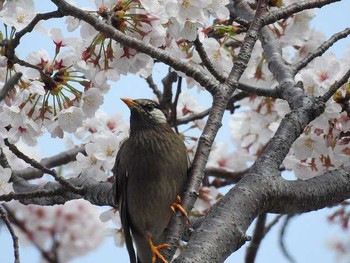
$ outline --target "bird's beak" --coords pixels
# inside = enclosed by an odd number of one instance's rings
[[[134,100],[127,98],[121,98],[121,99],[129,108],[133,108],[137,105],[138,105]]]

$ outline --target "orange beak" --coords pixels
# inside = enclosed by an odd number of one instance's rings
[[[137,104],[134,100],[127,98],[121,98],[122,101],[130,108],[132,108],[136,106]]]

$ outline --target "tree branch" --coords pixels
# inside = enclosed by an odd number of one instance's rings
[[[265,235],[271,230],[274,225],[278,223],[278,221],[285,215],[278,215],[267,225],[266,225],[265,229],[264,233],[265,231]]]
[[[174,100],[171,106],[171,113],[170,124],[174,127],[177,134],[179,134],[177,122],[177,109],[180,93],[181,95],[182,89],[182,77],[178,75],[177,82],[178,80],[177,87],[175,95]]]
[[[283,254],[290,263],[296,263],[296,262],[292,256],[290,254],[287,249],[285,245],[284,239],[285,237],[286,229],[290,221],[293,216],[294,215],[288,215],[285,219],[281,228],[279,238],[279,244]]]
[[[231,181],[231,183],[235,183],[239,182],[244,175],[244,174],[248,172],[248,169],[241,171],[231,171],[221,168],[216,168],[208,167],[206,170],[206,175],[208,176],[212,176],[217,178],[226,179]]]
[[[63,14],[58,11],[54,11],[46,13],[38,14],[37,14],[31,22],[24,28],[20,31],[16,33],[14,38],[6,43],[8,47],[6,57],[11,61],[14,59],[15,55],[15,48],[19,45],[20,41],[21,38],[26,34],[31,32],[37,24],[39,22],[42,20],[48,20],[54,18],[59,18],[64,16]]]
[[[63,186],[68,189],[74,193],[79,194],[84,194],[85,190],[83,188],[72,185],[64,178],[56,173],[54,170],[51,170],[45,167],[35,160],[31,158],[30,158],[20,151],[19,150],[16,146],[10,143],[9,143],[7,139],[4,140],[6,146],[8,146],[10,150],[11,151],[19,158],[25,161],[25,162],[38,169],[45,173],[49,174],[57,181]]]
[[[188,123],[197,120],[202,119],[207,116],[208,116],[210,112],[210,108],[201,112],[192,114],[190,116],[184,117],[180,119],[177,119],[176,124],[179,125],[187,124]]]
[[[226,81],[226,76],[223,75],[219,72],[216,69],[211,62],[205,50],[204,49],[202,44],[198,38],[198,36],[193,43],[194,43],[196,51],[197,51],[202,61],[204,67],[206,67],[211,74],[219,81],[223,83],[224,82]]]
[[[318,8],[320,8],[326,5],[337,2],[342,1],[340,0],[304,0],[306,1],[302,1],[291,4],[286,7],[278,9],[272,12],[267,13],[263,19],[264,19],[265,26],[266,25],[271,24],[281,19],[285,19],[296,13],[309,9]]]
[[[78,153],[86,154],[85,150],[85,146],[83,145],[60,153],[51,157],[45,158],[40,161],[41,165],[47,168],[51,168],[67,164],[71,162],[76,160],[76,157]],[[13,173],[14,176],[18,176],[26,180],[36,179],[41,177],[45,173],[41,170],[36,169],[34,168],[30,167],[22,170],[14,170]]]
[[[326,93],[322,95],[321,100],[324,102],[328,101],[335,93],[339,88],[349,80],[350,76],[350,67],[347,72],[343,75],[343,77],[332,85]]]
[[[145,79],[147,83],[152,90],[153,92],[156,96],[159,102],[161,101],[162,97],[162,93],[158,88],[156,84],[154,83],[152,75],[151,75],[146,78]]]
[[[350,36],[350,28],[347,28],[342,31],[335,34],[330,38],[322,43],[315,51],[308,53],[306,57],[303,58],[303,59],[296,63],[292,66],[292,70],[294,75],[298,73],[301,69],[307,66],[311,61],[317,57],[322,55],[323,54],[335,43],[341,39],[346,38],[349,34]]]

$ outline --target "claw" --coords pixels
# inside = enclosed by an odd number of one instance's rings
[[[158,259],[163,263],[168,263],[168,262],[164,257],[159,251],[161,249],[166,248],[170,248],[170,245],[165,243],[161,244],[162,245],[156,246],[154,245],[151,237],[148,237],[148,242],[151,248],[152,252],[152,263],[156,263],[157,258]]]
[[[190,223],[187,212],[185,210],[181,205],[181,199],[179,195],[178,197],[177,195],[176,200],[171,206],[172,207],[170,207],[173,212],[176,213],[176,209],[180,211],[181,214],[185,217],[186,217],[187,221],[187,225],[188,224]]]

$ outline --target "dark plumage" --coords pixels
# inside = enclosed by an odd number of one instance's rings
[[[132,237],[135,243],[138,263],[152,263],[152,252],[147,238],[152,239],[155,246],[163,244],[165,235],[165,230],[170,220],[172,214],[171,207],[183,190],[187,181],[188,161],[186,149],[182,139],[175,133],[167,123],[165,117],[158,104],[153,101],[144,99],[135,100],[127,99],[121,99],[127,104],[131,111],[130,124],[130,137],[123,142],[117,155],[113,171],[116,177],[116,199],[118,203],[128,251],[131,263],[136,263],[136,256],[133,248]]]

